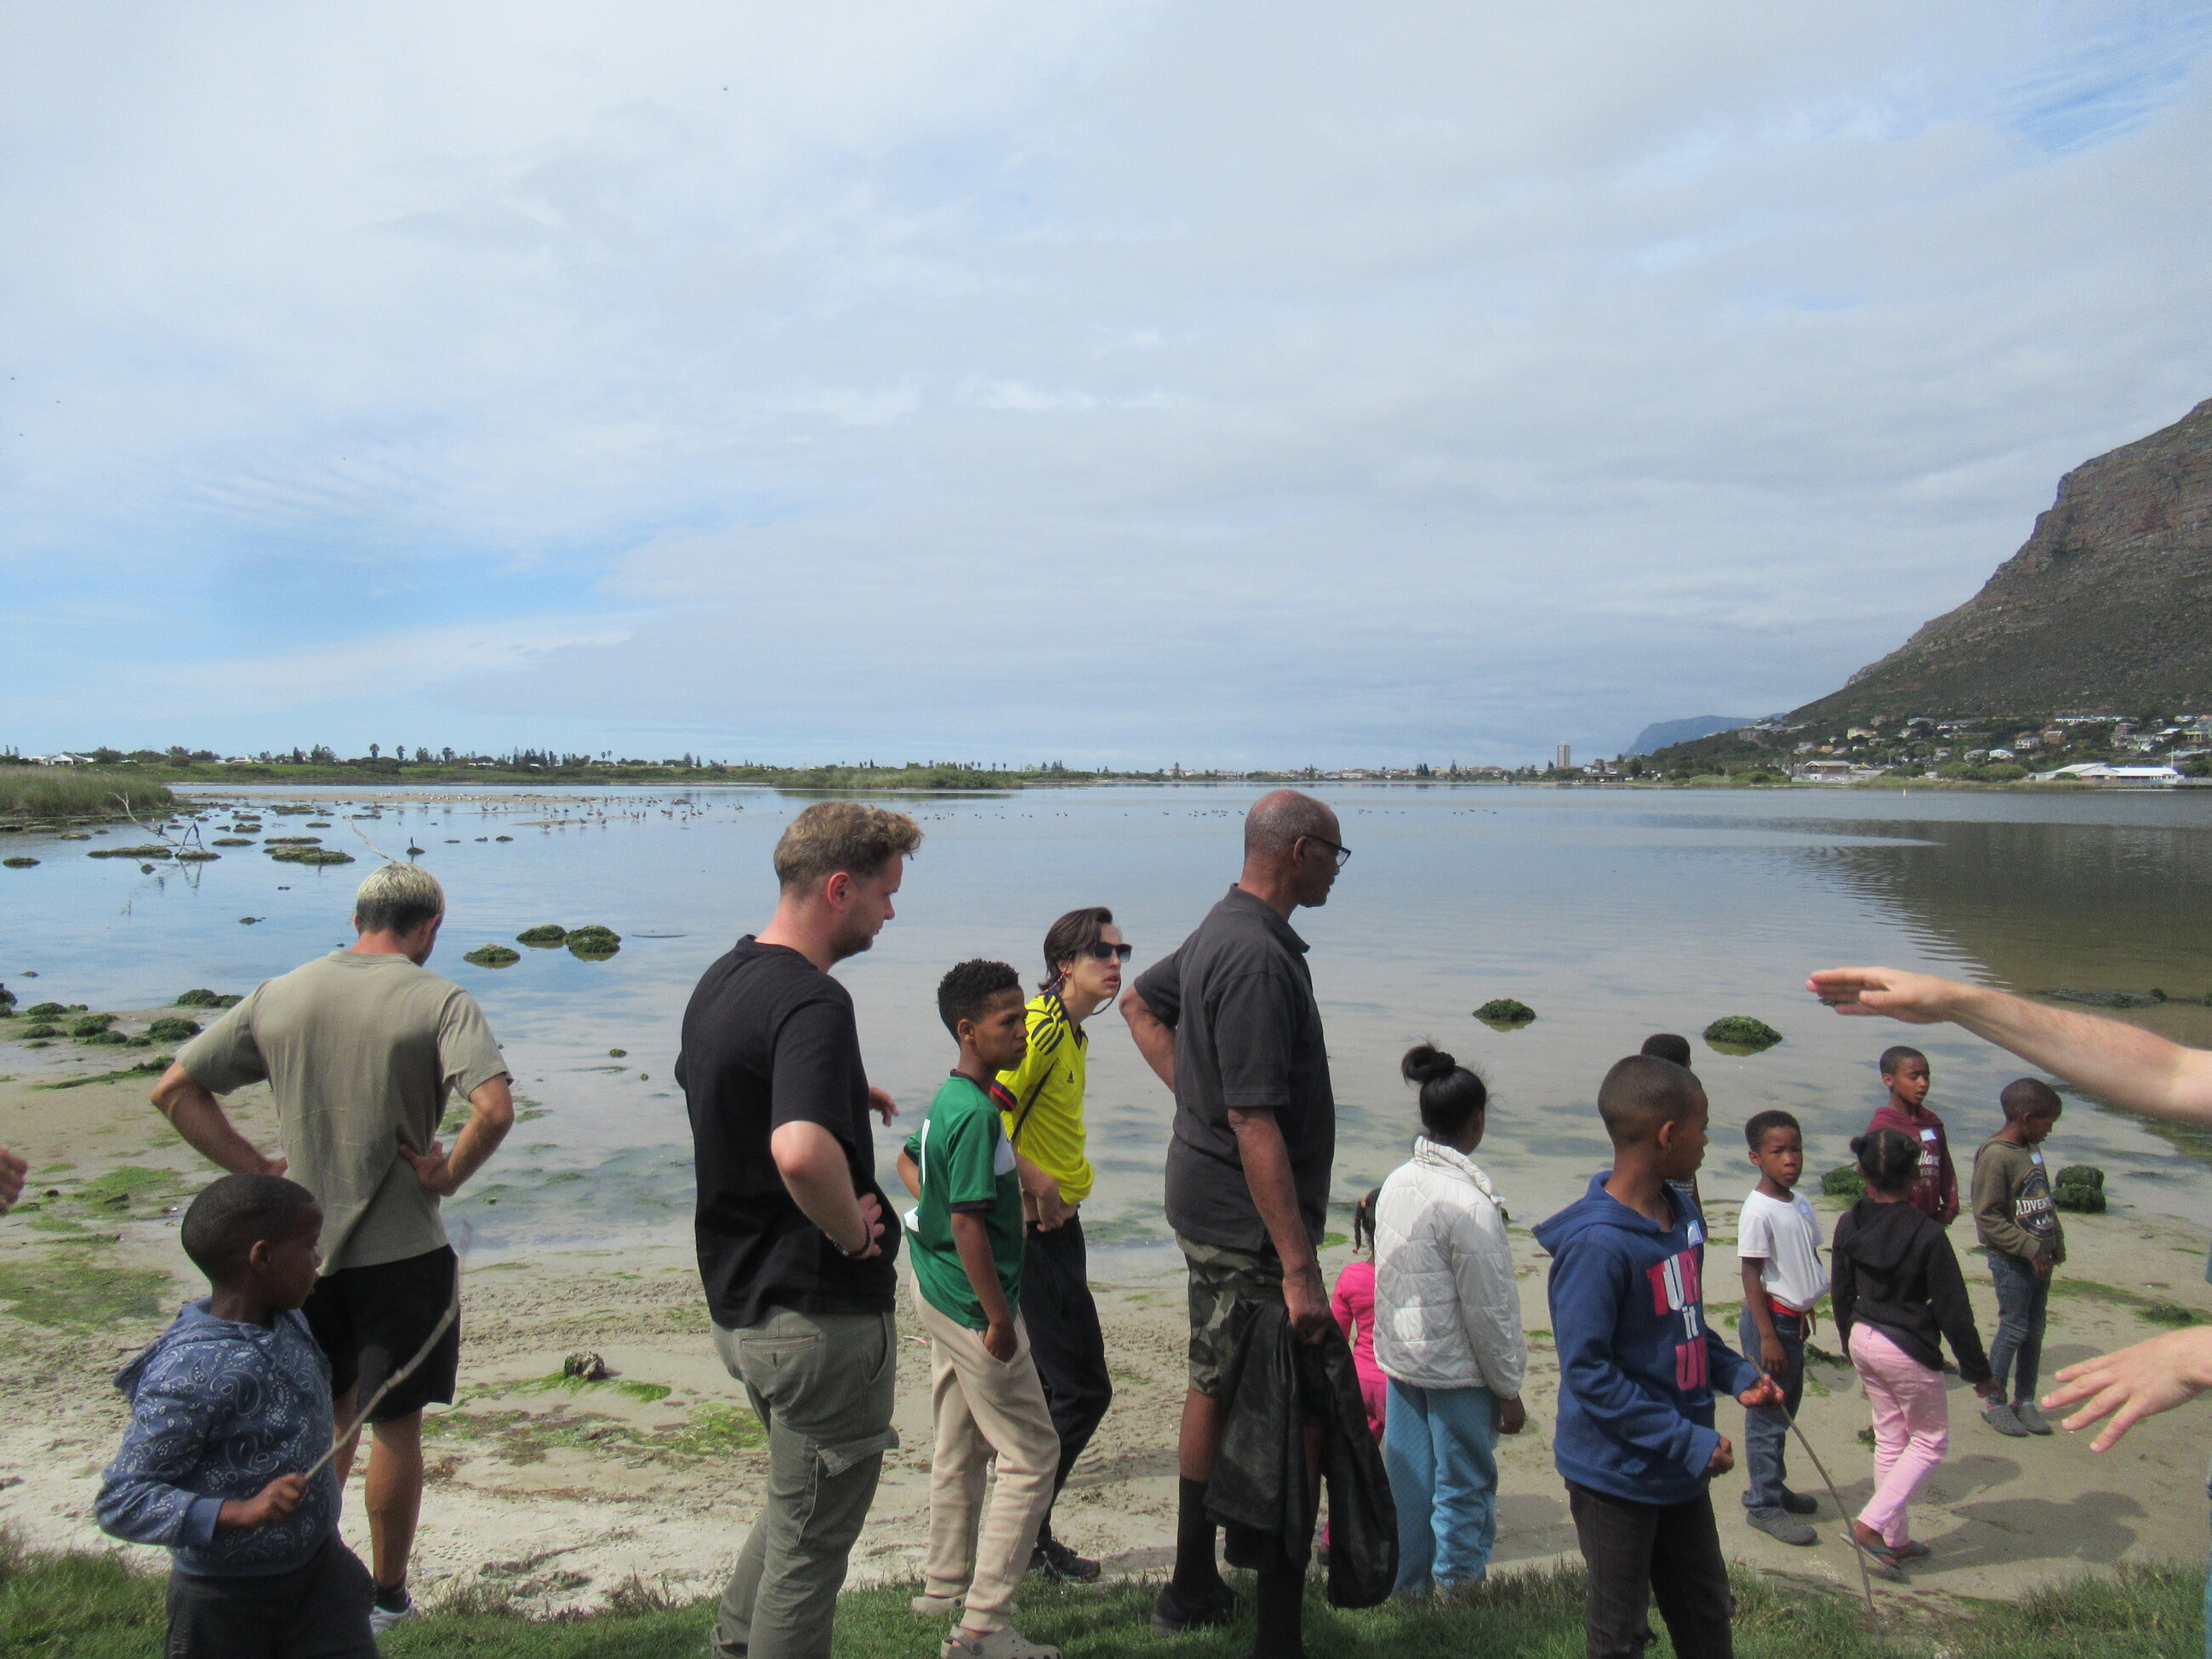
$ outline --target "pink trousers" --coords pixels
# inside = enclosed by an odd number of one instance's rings
[[[1945,1459],[1948,1443],[1948,1413],[1942,1372],[1919,1364],[1877,1328],[1863,1322],[1853,1325],[1849,1341],[1849,1352],[1872,1407],[1875,1439],[1874,1495],[1856,1519],[1879,1534],[1893,1549],[1911,1541],[1906,1510],[1923,1478]]]

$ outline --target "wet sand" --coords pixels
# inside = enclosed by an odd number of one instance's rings
[[[417,1583],[428,1594],[477,1583],[507,1589],[540,1608],[593,1605],[634,1574],[681,1595],[711,1591],[735,1558],[761,1491],[765,1463],[740,1392],[715,1361],[686,1237],[673,1230],[665,1242],[619,1252],[572,1250],[471,1262],[465,1292],[462,1401],[428,1425],[432,1473],[418,1555]],[[0,1308],[0,1521],[40,1546],[103,1546],[89,1515],[100,1468],[118,1444],[125,1414],[107,1379],[195,1290],[169,1211],[210,1174],[146,1104],[147,1078],[53,1091],[33,1085],[138,1057],[136,1051],[28,1053],[0,1045],[0,1139],[31,1159],[33,1207],[0,1221],[0,1272],[32,1276],[153,1273],[150,1308],[110,1322],[31,1322]],[[1936,1552],[1895,1595],[1930,1597],[2012,1595],[2052,1579],[2123,1561],[2203,1557],[2212,1410],[2190,1407],[2140,1426],[2110,1455],[2093,1456],[2083,1435],[2007,1440],[1979,1422],[1971,1392],[1954,1385],[1952,1457],[1923,1487],[1914,1525]],[[1150,1265],[1115,1279],[1108,1257],[1099,1289],[1118,1399],[1057,1511],[1060,1534],[1119,1576],[1160,1572],[1170,1559],[1184,1325],[1180,1278]],[[2093,1286],[2212,1315],[2201,1236],[2124,1210],[2067,1220],[2072,1255],[2053,1299],[2045,1370],[2156,1333],[2134,1306]],[[909,1305],[902,1310],[898,1451],[893,1454],[854,1567],[862,1580],[918,1573],[927,1514],[927,1349]],[[1557,1376],[1546,1336],[1534,1336],[1528,1432],[1503,1444],[1498,1567],[1553,1561],[1574,1549],[1563,1492],[1548,1454]],[[1871,1487],[1867,1411],[1847,1366],[1815,1364],[1801,1420],[1854,1507]],[[1825,1493],[1817,1547],[1792,1549],[1753,1531],[1740,1520],[1741,1470],[1715,1484],[1725,1546],[1747,1564],[1855,1588],[1857,1572]],[[1708,1277],[1716,1322],[1734,1334],[1733,1174],[1716,1171]],[[1514,1234],[1528,1329],[1546,1332],[1543,1257],[1518,1224]],[[611,1383],[570,1389],[547,1385],[568,1352],[601,1353],[616,1372]],[[234,1119],[265,1142],[272,1120],[264,1091],[234,1097]],[[1985,1337],[1996,1316],[1985,1266],[1965,1259]],[[124,1199],[87,1183],[118,1168],[138,1170]],[[343,1524],[365,1549],[356,1486]],[[1741,1444],[1741,1412],[1724,1404],[1720,1426]],[[1792,1485],[1819,1492],[1818,1477],[1792,1462]],[[1340,1246],[1325,1257],[1331,1275],[1348,1255]],[[1838,1350],[1825,1324],[1814,1345]]]

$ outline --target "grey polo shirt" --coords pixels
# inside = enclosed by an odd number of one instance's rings
[[[1156,1015],[1175,1030],[1176,1112],[1166,1164],[1165,1208],[1174,1231],[1195,1243],[1252,1252],[1273,1252],[1268,1236],[1248,1188],[1230,1109],[1273,1109],[1288,1152],[1301,1217],[1316,1243],[1324,1231],[1334,1149],[1335,1112],[1322,1027],[1305,957],[1307,945],[1271,906],[1234,886],[1177,950],[1139,976],[1134,988]]]

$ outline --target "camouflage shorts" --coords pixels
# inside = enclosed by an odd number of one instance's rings
[[[1189,1387],[1201,1395],[1217,1397],[1250,1316],[1261,1306],[1283,1303],[1282,1271],[1275,1257],[1198,1243],[1179,1237],[1176,1242],[1187,1258],[1189,1328]]]

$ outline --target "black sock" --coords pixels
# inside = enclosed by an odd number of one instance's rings
[[[382,1611],[393,1613],[404,1611],[410,1603],[404,1577],[398,1584],[391,1586],[378,1585],[374,1588],[374,1604]]]
[[[1302,1568],[1280,1557],[1258,1571],[1255,1599],[1256,1627],[1253,1659],[1304,1659],[1302,1634],[1304,1576]]]
[[[1206,1511],[1207,1483],[1182,1477],[1178,1483],[1178,1509],[1176,1559],[1170,1584],[1179,1596],[1217,1597],[1224,1588],[1215,1554],[1215,1526]]]

